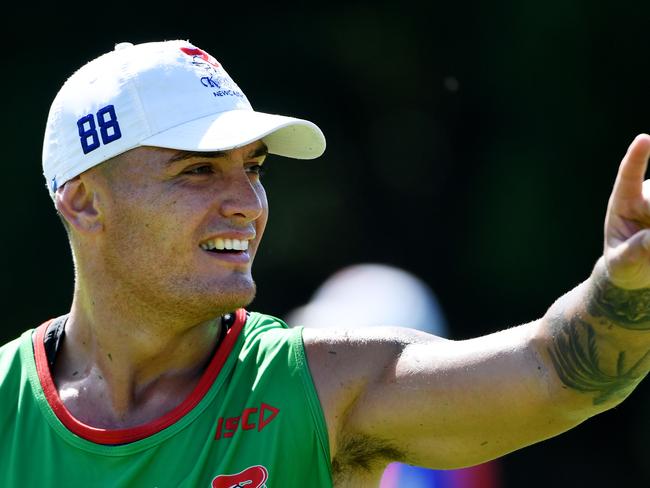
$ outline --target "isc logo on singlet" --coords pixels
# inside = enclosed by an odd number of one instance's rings
[[[245,431],[249,431],[257,428],[258,432],[262,431],[279,413],[279,409],[262,402],[259,408],[255,407],[244,409],[242,413],[238,416],[225,418],[221,416],[218,420],[217,427],[215,434],[215,440],[219,440],[222,438],[232,438],[235,433],[238,429]]]

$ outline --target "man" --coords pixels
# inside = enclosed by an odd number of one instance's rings
[[[298,158],[318,157],[326,146],[320,130],[310,122],[253,112],[244,95],[214,58],[186,41],[133,45],[123,44],[74,73],[58,94],[48,117],[43,154],[44,173],[56,207],[67,227],[75,265],[75,289],[70,313],[46,323],[3,347],[0,353],[2,443],[0,485],[11,486],[374,486],[388,462],[397,461],[435,468],[451,468],[476,464],[557,434],[622,401],[650,369],[650,322],[646,305],[650,294],[650,205],[641,188],[650,150],[650,135],[637,136],[621,164],[606,217],[604,254],[588,280],[558,300],[540,320],[473,340],[455,342],[404,329],[289,329],[275,318],[242,310],[255,293],[250,267],[266,225],[268,208],[259,172],[267,152]]]

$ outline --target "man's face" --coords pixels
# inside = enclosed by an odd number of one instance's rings
[[[260,180],[259,170],[266,156],[266,145],[258,141],[241,148],[217,153],[195,153],[151,147],[137,148],[98,167],[98,175],[91,175],[103,190],[98,201],[104,224],[99,244],[99,255],[111,279],[120,281],[134,298],[177,314],[194,315],[201,320],[246,305],[254,298],[255,288],[251,273],[251,266],[267,222],[268,206],[265,192]]]

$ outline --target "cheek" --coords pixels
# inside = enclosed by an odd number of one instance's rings
[[[269,212],[269,207],[266,193],[262,185],[259,185],[258,197],[261,203],[262,209],[260,216],[256,222],[256,232],[260,239],[261,238],[266,226],[268,220]]]
[[[115,206],[107,217],[106,231],[108,240],[113,242],[114,247],[127,248],[129,253],[148,254],[159,258],[166,253],[179,250],[182,243],[187,241],[187,227],[191,222],[192,213],[183,208],[177,201],[173,199],[166,201],[152,197],[152,198],[125,199]]]

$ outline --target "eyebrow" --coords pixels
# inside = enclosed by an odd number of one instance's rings
[[[169,159],[166,163],[166,165],[171,165],[178,162],[194,158],[205,158],[210,159],[214,158],[217,159],[226,157],[226,151],[199,152],[195,151],[180,151],[178,154]],[[256,158],[269,155],[267,145],[263,144],[252,151],[247,155],[247,158]]]

